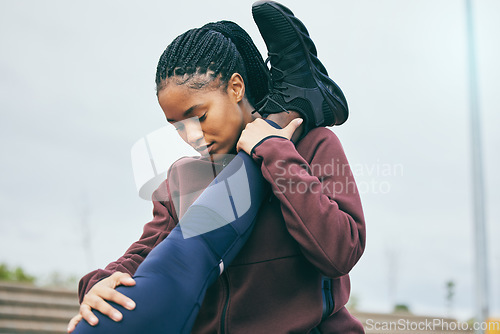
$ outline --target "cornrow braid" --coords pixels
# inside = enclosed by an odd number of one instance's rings
[[[191,87],[197,89],[202,88],[218,77],[222,85],[226,85],[232,74],[239,73],[242,77],[246,86],[246,95],[249,101],[253,105],[262,100],[269,90],[270,85],[268,69],[264,62],[260,53],[249,35],[236,23],[229,21],[220,21],[206,24],[202,27],[189,30],[177,37],[165,50],[159,60],[156,75],[156,88],[158,92],[162,89],[167,78],[177,77],[177,84],[187,84]]]

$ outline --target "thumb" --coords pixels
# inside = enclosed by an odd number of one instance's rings
[[[290,139],[297,128],[303,123],[303,119],[302,118],[298,118],[293,120],[284,128],[283,129],[285,132],[288,138]]]
[[[125,273],[121,276],[120,276],[119,280],[122,285],[128,285],[126,286],[135,285],[135,281],[130,275]]]

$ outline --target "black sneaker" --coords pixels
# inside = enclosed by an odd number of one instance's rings
[[[264,116],[268,114],[291,110],[298,111],[304,118],[305,130],[304,134],[314,127],[340,125],[348,119],[348,109],[347,102],[340,88],[328,75],[327,71],[317,57],[316,47],[311,39],[305,26],[287,7],[272,1],[258,1],[252,5],[252,14],[267,47],[271,69],[272,88],[270,94],[258,103],[256,111]]]

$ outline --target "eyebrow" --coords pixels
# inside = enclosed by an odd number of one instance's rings
[[[191,114],[192,113],[198,108],[202,106],[202,104],[197,104],[192,106],[185,111],[184,110],[183,116],[184,118]],[[170,119],[167,118],[167,121],[170,122],[177,122],[176,120]]]

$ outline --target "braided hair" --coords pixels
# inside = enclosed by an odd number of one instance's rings
[[[230,21],[220,21],[207,24],[200,28],[191,29],[177,37],[165,50],[159,60],[156,75],[156,87],[157,93],[164,88],[166,79],[175,77],[177,84],[188,84],[190,88],[201,89],[218,78],[221,84],[226,86],[233,73],[239,73],[243,78],[246,88],[246,96],[249,102],[253,105],[262,100],[269,90],[270,84],[268,70],[259,52],[248,33],[235,23]]]

